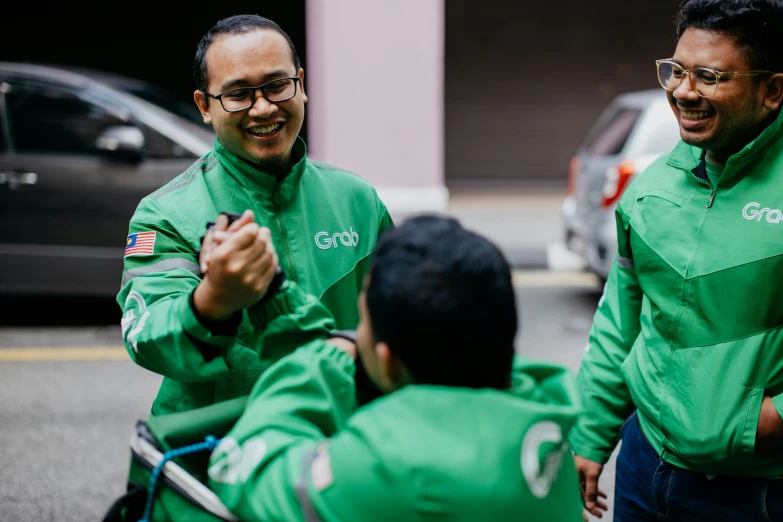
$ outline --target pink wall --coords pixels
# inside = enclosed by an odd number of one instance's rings
[[[352,171],[379,187],[430,191],[444,187],[444,0],[306,0],[307,66],[305,73],[305,88],[308,95],[308,147],[311,157]]]

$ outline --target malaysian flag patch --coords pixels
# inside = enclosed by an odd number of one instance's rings
[[[149,255],[153,254],[156,236],[156,232],[152,231],[141,232],[128,235],[124,258],[133,255]]]

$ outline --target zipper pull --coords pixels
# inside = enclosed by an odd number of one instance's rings
[[[712,187],[711,192],[707,206],[707,208],[711,208],[711,207],[713,204],[715,196],[715,189],[713,188]]]

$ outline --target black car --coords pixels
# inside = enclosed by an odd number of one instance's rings
[[[129,221],[140,200],[184,171],[213,146],[214,134],[211,127],[196,123],[199,115],[188,113],[185,105],[175,105],[174,98],[155,86],[133,79],[101,73],[79,72],[56,67],[0,62],[0,294],[69,294],[113,296],[119,289]],[[171,100],[171,108],[154,104],[142,97],[144,92],[149,99]]]

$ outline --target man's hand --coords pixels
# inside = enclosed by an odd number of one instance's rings
[[[208,253],[206,274],[194,293],[193,297],[195,306],[201,316],[208,320],[218,321],[228,319],[237,311],[255,304],[263,297],[273,278],[278,264],[278,258],[273,246],[269,229],[259,226],[254,222],[249,222],[234,231],[230,228],[223,230],[216,229],[213,233],[215,245]]]
[[[584,458],[578,455],[574,455],[575,464],[578,474],[579,483],[584,507],[587,512],[597,517],[602,518],[603,514],[608,508],[607,504],[602,500],[607,498],[606,493],[598,489],[598,481],[603,469],[604,465]]]
[[[755,451],[758,456],[763,457],[768,457],[783,451],[783,420],[774,405],[771,396],[763,396],[762,405],[757,430],[755,444]]]
[[[228,222],[228,218],[225,214],[221,214],[217,217],[214,227],[208,230],[203,239],[199,259],[200,270],[204,276],[208,271],[209,259],[212,253],[220,244],[215,238],[216,232],[235,232],[247,224],[254,222],[254,215],[252,211],[246,210],[241,216],[229,226]]]

